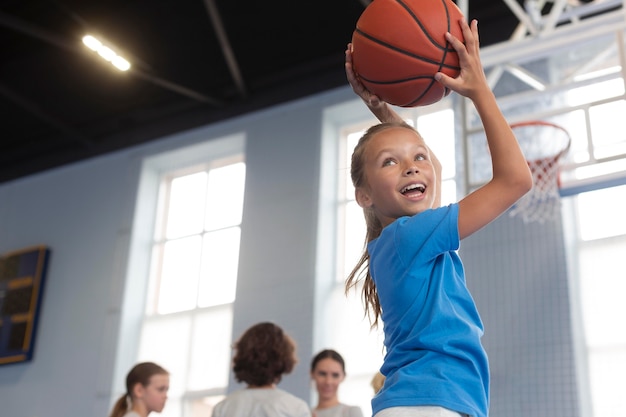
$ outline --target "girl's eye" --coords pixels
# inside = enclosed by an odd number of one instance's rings
[[[395,161],[392,159],[386,159],[384,160],[382,165],[385,166],[390,166],[395,164]]]
[[[416,154],[415,160],[420,161],[425,160],[427,159],[425,155],[423,154],[418,154],[417,156]]]

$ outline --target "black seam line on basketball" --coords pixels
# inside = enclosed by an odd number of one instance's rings
[[[438,64],[438,73],[444,68],[444,64],[449,50],[449,42],[446,40],[445,46],[442,48],[430,35],[426,29],[421,22],[408,6],[401,0],[396,0],[409,14],[420,27],[422,31],[427,37],[431,42],[436,47],[443,50],[441,60]],[[450,20],[450,16],[448,8],[445,0],[441,0],[441,3],[444,9],[446,16],[446,22],[447,32],[451,32]]]
[[[358,34],[368,39],[373,42],[392,50],[415,59],[422,61],[439,66],[439,69],[446,68],[455,70],[459,70],[460,67],[443,63],[438,61],[426,58],[406,51],[396,47],[392,45],[382,41],[368,34],[357,28],[356,31]]]
[[[442,3],[446,14],[447,30],[449,32],[451,32],[450,19],[450,17],[449,10],[445,1],[446,0],[442,0]],[[448,52],[448,47],[450,44],[446,39],[446,48],[444,48],[444,52],[441,61],[439,69],[440,72],[442,70],[442,66],[446,59]]]
[[[432,38],[426,28],[419,19],[406,4],[406,3],[401,0],[396,0],[398,4],[406,10],[407,12],[419,26],[430,42],[437,48],[446,51],[448,50],[447,47],[450,44],[446,41],[444,46],[440,45],[434,38]],[[447,28],[448,33],[450,30],[450,18],[447,7],[446,8],[445,0],[442,0],[443,5],[446,12]]]
[[[403,105],[406,107],[412,107],[422,99],[430,89],[434,83],[430,83],[428,87],[424,90],[422,94],[411,102],[407,104]],[[444,93],[442,97],[444,97],[448,95],[450,91],[447,87],[444,87]]]
[[[392,80],[386,81],[372,80],[362,76],[358,76],[363,80],[369,83],[379,85],[385,85],[396,84],[406,82],[423,79],[430,79],[431,83],[428,88],[434,83],[434,78],[431,76],[418,76]]]

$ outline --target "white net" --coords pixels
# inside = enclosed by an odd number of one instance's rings
[[[560,160],[569,148],[571,140],[567,131],[558,125],[541,121],[534,121],[515,124],[511,126],[516,136],[529,165],[533,178],[533,188],[515,204],[509,212],[510,216],[520,216],[524,222],[543,222],[552,220],[558,216],[561,206],[559,187]]]

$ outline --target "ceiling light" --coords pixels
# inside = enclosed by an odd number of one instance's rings
[[[125,59],[117,54],[112,48],[105,45],[99,40],[93,36],[89,35],[85,35],[82,40],[84,45],[96,52],[104,59],[109,62],[113,65],[118,69],[122,71],[127,71],[131,66],[129,62]]]

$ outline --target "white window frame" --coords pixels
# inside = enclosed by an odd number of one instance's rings
[[[236,158],[244,161],[245,136],[242,132],[210,140],[203,138],[203,130],[197,130],[183,136],[180,141],[190,140],[197,143],[178,148],[145,158],[141,166],[140,180],[130,241],[128,269],[120,320],[120,335],[118,344],[114,377],[113,381],[124,381],[128,370],[138,361],[151,359],[139,357],[141,328],[144,320],[168,320],[165,316],[155,315],[151,317],[145,315],[149,282],[153,239],[157,222],[160,193],[163,178],[174,172],[184,172],[189,169],[194,169],[208,162]],[[226,393],[228,381],[223,386],[205,390],[187,391],[176,382],[176,375],[172,375],[169,397],[163,416],[194,417],[206,414],[206,410]],[[230,371],[230,352],[231,334],[221,334],[227,347],[228,360],[223,364],[228,375]],[[209,310],[219,311],[232,308],[232,304],[228,304],[198,309],[191,314],[201,314]],[[200,409],[192,410],[191,403],[204,403]],[[167,369],[167,359],[157,361]]]

